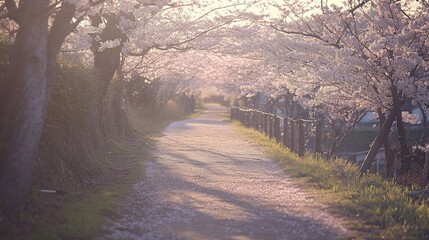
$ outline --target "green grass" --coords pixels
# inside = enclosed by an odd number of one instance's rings
[[[149,148],[154,145],[154,140],[168,124],[175,120],[196,117],[200,112],[195,113],[188,116],[180,115],[149,115],[142,112],[134,114],[135,120],[141,123],[137,128],[143,128],[137,143],[109,141],[107,149],[109,153],[107,158],[99,165],[101,173],[98,180],[89,187],[78,189],[74,192],[70,191],[65,194],[44,194],[38,193],[39,186],[34,188],[30,201],[33,208],[29,211],[25,211],[20,218],[11,223],[0,222],[0,240],[5,235],[6,239],[52,240],[57,239],[91,239],[100,234],[102,225],[107,224],[120,216],[120,200],[130,192],[131,188],[141,175],[144,168],[144,160],[152,158]]]
[[[238,131],[255,140],[263,147],[269,157],[281,163],[285,170],[289,175],[298,179],[305,180],[303,185],[310,185],[318,191],[318,195],[325,196],[321,200],[330,205],[334,212],[339,213],[347,218],[350,225],[363,223],[359,226],[348,226],[357,232],[357,238],[412,239],[429,239],[429,206],[421,204],[410,199],[407,195],[407,189],[403,189],[391,182],[383,180],[380,176],[373,174],[367,174],[360,178],[357,166],[340,159],[328,160],[310,155],[300,158],[273,140],[254,130],[240,127]],[[369,229],[370,233],[379,235],[362,235],[362,229]]]
[[[35,204],[40,204],[44,201],[48,202],[47,206],[37,207],[44,212],[25,212],[21,219],[17,219],[16,222],[4,227],[8,227],[7,239],[30,239],[34,240],[77,239],[91,239],[100,233],[102,225],[108,223],[120,215],[119,208],[121,198],[130,192],[132,186],[137,180],[143,171],[143,159],[148,158],[150,154],[147,148],[140,148],[135,146],[119,145],[115,148],[111,149],[112,158],[106,161],[103,171],[105,171],[104,178],[98,182],[80,192],[69,192],[65,194],[37,194],[35,190],[32,197]]]
[[[59,211],[57,216],[54,217],[59,221],[54,222],[50,220],[40,222],[28,237],[28,239],[80,239],[92,237],[96,233],[99,231],[99,227],[103,224],[108,223],[106,216],[114,214],[118,206],[118,198],[121,192],[116,185],[108,188],[101,188],[91,189],[93,192],[88,193],[83,196],[78,198],[71,202],[66,204],[63,209]]]

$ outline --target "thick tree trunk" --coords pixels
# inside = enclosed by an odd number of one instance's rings
[[[99,103],[101,104],[106,95],[114,75],[120,66],[121,60],[120,55],[122,48],[122,43],[118,46],[111,48],[107,48],[100,51],[100,42],[113,41],[117,39],[126,40],[124,35],[119,28],[119,16],[112,14],[109,15],[105,16],[106,20],[106,25],[102,32],[99,36],[100,37],[100,41],[94,39],[92,43],[92,49],[94,56],[94,67],[99,70],[100,78],[100,83],[98,91]],[[102,22],[101,16],[98,15],[90,18],[94,27],[98,27]]]
[[[104,135],[108,135],[104,127],[105,109],[104,102],[111,83],[116,72],[120,66],[121,60],[120,55],[122,48],[122,44],[112,48],[100,49],[101,42],[112,41],[125,38],[124,36],[119,28],[119,17],[114,14],[109,14],[105,16],[105,27],[100,35],[94,36],[91,49],[94,56],[94,67],[97,69],[99,81],[96,95],[97,99],[97,107],[99,123],[99,131]],[[91,17],[92,26],[97,27],[103,22],[101,15],[96,15]]]
[[[57,63],[57,56],[65,39],[75,28],[80,21],[81,23],[81,19],[77,20],[72,24],[71,22],[74,16],[76,9],[74,5],[63,2],[61,8],[57,14],[50,30],[48,38],[47,63],[47,99],[50,99],[52,87],[56,77],[58,68]]]
[[[120,65],[120,54],[121,48],[111,48],[109,49],[105,49],[104,51],[95,53],[94,56],[94,67],[98,70],[100,79],[100,83],[98,91],[99,102],[101,103],[105,98],[115,73]]]
[[[37,158],[39,140],[42,132],[46,109],[46,94],[47,78],[46,74],[47,62],[48,16],[45,12],[49,5],[49,0],[34,0],[23,2],[22,8],[26,14],[19,23],[20,27],[15,42],[9,69],[7,93],[9,100],[0,104],[9,106],[8,111],[3,112],[8,120],[7,146],[1,157],[0,178],[0,206],[3,213],[10,216],[15,215],[24,204],[31,185],[33,171]]]

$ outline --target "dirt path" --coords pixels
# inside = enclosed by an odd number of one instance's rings
[[[105,227],[108,233],[100,239],[336,239],[344,237],[346,230],[338,224],[339,220],[324,211],[324,206],[311,199],[304,193],[299,190],[278,165],[265,157],[255,143],[237,134],[232,126],[222,120],[227,109],[212,103],[205,112],[197,118],[173,123],[167,128],[157,144],[154,155],[157,158],[145,163],[146,169],[143,179],[135,185],[133,194],[125,202],[123,217],[114,224]]]

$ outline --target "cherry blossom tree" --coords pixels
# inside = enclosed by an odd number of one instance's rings
[[[18,28],[14,42],[5,83],[2,87],[0,94],[0,142],[6,146],[1,149],[0,176],[0,204],[2,213],[13,216],[23,205],[30,187],[37,155],[38,144],[41,135],[46,112],[47,103],[56,73],[56,58],[62,44],[67,35],[71,33],[82,20],[82,15],[92,6],[102,1],[60,1],[38,0],[24,1],[6,0],[2,2],[3,9],[6,9],[5,17],[17,24]]]
[[[394,120],[397,122],[398,140],[403,160],[403,172],[409,171],[409,149],[406,144],[405,133],[402,116],[401,107],[405,102],[411,100],[416,104],[427,101],[427,31],[423,30],[427,27],[427,7],[423,4],[410,10],[412,6],[411,1],[378,1],[367,7],[363,3],[356,7],[345,3],[346,9],[336,6],[322,8],[322,13],[309,14],[315,8],[310,8],[304,11],[305,7],[301,4],[287,3],[281,6],[284,14],[293,15],[294,19],[289,22],[286,18],[271,25],[278,31],[290,35],[300,36],[307,40],[305,44],[314,44],[309,48],[314,54],[307,55],[303,69],[308,70],[309,65],[313,66],[312,74],[315,81],[313,86],[323,86],[318,88],[318,92],[333,88],[338,90],[344,98],[353,97],[352,102],[361,108],[380,113],[380,116],[388,115],[378,136],[360,171],[365,171],[379,147],[385,139]]]

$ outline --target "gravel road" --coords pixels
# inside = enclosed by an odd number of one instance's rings
[[[294,182],[282,170],[280,166],[266,157],[256,143],[238,134],[229,123],[223,120],[227,109],[215,104],[209,104],[206,111],[197,118],[173,123],[164,132],[157,142],[154,152],[155,159],[145,162],[145,173],[141,180],[134,187],[133,194],[124,200],[123,216],[113,224],[105,226],[106,234],[99,239],[241,239],[343,239],[348,231],[339,224],[339,219],[326,212],[326,207],[312,199],[298,188]]]

